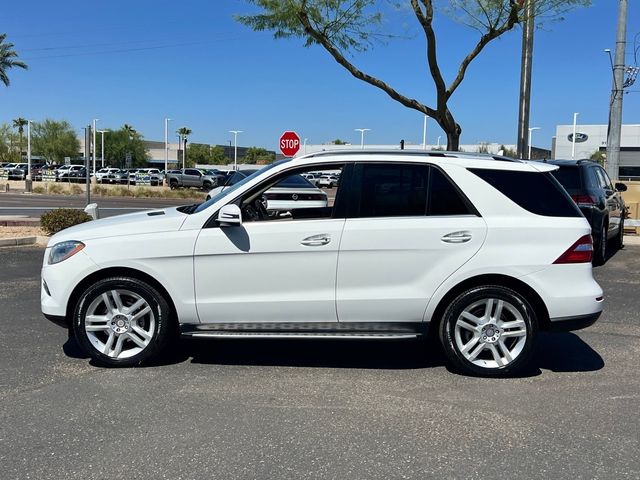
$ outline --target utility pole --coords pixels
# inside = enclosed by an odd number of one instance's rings
[[[627,0],[619,0],[619,9],[613,79],[610,107],[609,128],[607,143],[606,169],[609,176],[612,180],[617,180],[619,175],[619,167],[623,103],[624,85],[626,36],[627,8],[628,4]]]
[[[85,129],[85,145],[84,154],[85,158],[86,180],[86,202],[87,206],[91,203],[90,200],[90,150],[92,130],[92,126],[88,125]],[[95,156],[94,159],[95,162]]]
[[[521,68],[520,91],[518,131],[517,152],[518,158],[522,159],[526,158],[528,151],[528,136],[530,109],[531,87],[533,45],[535,25],[535,0],[525,0],[524,10],[525,8],[523,27]]]

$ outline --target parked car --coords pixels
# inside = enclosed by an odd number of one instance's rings
[[[330,189],[335,187],[337,186],[339,181],[339,177],[335,175],[322,175],[317,179],[316,184],[319,187],[325,187]]]
[[[244,169],[242,170],[235,171],[230,175],[228,176],[224,184],[218,186],[209,191],[206,199],[208,200],[216,196],[223,191],[226,190],[240,182],[257,171],[257,169]]]
[[[67,179],[71,177],[70,173],[72,172],[87,171],[83,165],[61,165],[56,171],[56,181],[60,181],[63,178]]]
[[[598,163],[587,160],[554,160],[546,162],[560,168],[553,172],[554,177],[560,182],[571,196],[591,225],[594,242],[594,254],[593,261],[595,265],[601,265],[606,262],[607,245],[612,242],[616,249],[623,248],[624,239],[624,221],[626,210],[624,201],[620,192],[628,190],[624,183],[618,183],[614,185],[606,172]]]
[[[217,175],[209,175],[195,168],[189,168],[180,170],[180,173],[169,173],[166,179],[168,184],[171,189],[175,189],[181,187],[194,187],[202,189],[209,190],[217,185],[218,179],[219,179]]]
[[[139,168],[134,171],[129,173],[129,184],[136,185],[139,177],[144,177],[142,178],[148,179],[149,184],[152,186],[157,186],[162,184],[163,180],[160,170],[156,168]]]
[[[102,168],[95,173],[96,183],[111,183],[111,179],[114,178],[109,176],[114,175],[120,171],[118,168],[106,167],[107,168]]]
[[[18,163],[12,168],[6,168],[8,175],[8,179],[13,180],[25,180],[27,176],[28,170],[28,163]]]
[[[158,356],[173,335],[220,338],[303,338],[402,339],[436,335],[451,366],[465,373],[490,376],[513,374],[528,365],[539,331],[570,330],[589,326],[601,315],[604,293],[592,276],[592,241],[588,222],[551,172],[558,167],[478,154],[360,151],[356,152],[321,152],[269,164],[204,203],[106,218],[71,227],[52,236],[46,249],[42,270],[41,308],[46,317],[71,329],[82,351],[102,366],[134,366]],[[343,173],[334,204],[325,208],[306,209],[288,218],[270,217],[260,198],[283,179],[309,171],[341,169]]]
[[[78,183],[82,183],[86,182],[88,173],[86,167],[81,167],[79,168],[74,168],[64,171],[57,176],[56,181],[61,182]]]

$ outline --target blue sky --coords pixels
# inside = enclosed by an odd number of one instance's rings
[[[304,48],[299,39],[273,40],[271,33],[256,33],[234,21],[233,15],[252,12],[252,6],[240,0],[184,0],[178,3],[161,0],[113,0],[106,2],[32,0],[28,2],[3,2],[1,28],[30,67],[29,71],[12,70],[10,88],[0,87],[0,123],[22,116],[36,121],[46,118],[67,119],[78,131],[96,117],[100,128],[116,128],[128,122],[150,140],[164,139],[164,117],[171,117],[171,140],[177,127],[186,125],[193,130],[191,141],[224,144],[232,138],[228,130],[242,130],[239,145],[260,145],[275,150],[280,133],[293,128],[310,143],[322,143],[337,138],[357,143],[360,135],[354,128],[369,128],[367,143],[422,142],[422,114],[401,106],[376,89],[353,78],[319,47]],[[534,55],[531,125],[543,128],[534,134],[534,145],[549,147],[557,124],[571,124],[573,112],[580,112],[579,124],[606,124],[612,72],[604,48],[615,48],[617,0],[594,0],[591,8],[576,11],[536,32]],[[466,79],[451,101],[451,108],[463,130],[462,143],[489,141],[516,143],[521,29],[517,29],[489,45],[469,70]],[[388,19],[390,28],[404,31],[404,38],[352,57],[355,64],[384,80],[403,93],[432,105],[434,90],[426,67],[423,37],[414,18],[397,16]],[[472,48],[479,34],[440,15],[436,19],[441,66],[449,82],[463,56]],[[640,123],[640,80],[624,98],[624,123]],[[629,1],[627,64],[633,64],[633,39],[640,30],[640,5]],[[427,142],[434,143],[442,131],[430,120]]]

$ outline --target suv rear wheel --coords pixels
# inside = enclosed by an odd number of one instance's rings
[[[502,286],[494,285],[476,287],[466,291],[457,296],[445,311],[440,327],[440,338],[445,354],[452,365],[463,373],[486,376],[512,375],[526,364],[532,352],[537,329],[535,313],[525,298],[513,290]]]
[[[607,224],[603,223],[601,227],[599,232],[594,240],[594,245],[593,266],[600,266],[604,264],[606,259],[607,237]]]
[[[75,310],[73,320],[73,331],[81,347],[97,363],[104,366],[121,367],[132,367],[155,356],[164,348],[171,334],[169,314],[170,310],[165,299],[158,291],[148,284],[138,279],[126,277],[115,277],[102,280],[89,287],[81,296]]]

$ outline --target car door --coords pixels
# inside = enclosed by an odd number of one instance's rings
[[[183,177],[183,185],[186,187],[201,187],[201,177],[202,175],[200,171],[195,169],[185,169]]]
[[[337,215],[336,205],[321,210],[314,218],[293,216],[250,221],[245,217],[241,226],[224,226],[212,221],[197,237],[194,254],[194,276],[197,308],[200,321],[205,323],[284,322],[337,322],[335,298],[338,251],[345,222],[344,215]],[[242,203],[242,198],[229,200]],[[217,219],[217,212],[212,216]]]
[[[422,322],[427,304],[437,287],[478,251],[486,235],[486,224],[473,207],[441,169],[424,164],[371,163],[357,165],[354,171],[354,194],[342,237],[337,268],[337,309],[339,322]]]
[[[618,230],[622,213],[622,200],[620,195],[614,187],[605,170],[600,167],[596,167],[596,171],[599,181],[601,187],[604,192],[606,207],[609,213],[608,238],[612,237]]]

